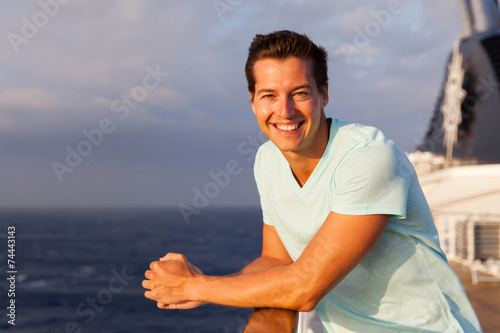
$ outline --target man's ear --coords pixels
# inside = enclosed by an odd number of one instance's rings
[[[328,82],[326,82],[325,86],[323,88],[323,92],[319,93],[322,95],[322,106],[323,108],[326,107],[329,101],[328,86]]]
[[[255,107],[253,102],[253,98],[254,96],[252,92],[249,92],[250,100],[251,105],[253,113],[256,114]]]

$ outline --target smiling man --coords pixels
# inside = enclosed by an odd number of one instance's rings
[[[261,130],[282,153],[290,165],[301,187],[308,179],[324,152],[328,141],[329,125],[326,121],[323,109],[328,102],[327,82],[318,88],[313,75],[314,64],[312,59],[302,59],[294,57],[289,57],[285,59],[265,58],[256,62],[253,67],[253,71],[256,83],[250,92],[252,107]]]
[[[170,253],[160,260],[151,264],[143,284],[147,297],[156,301],[161,309],[187,309],[207,303],[256,308],[245,332],[260,332],[273,329],[279,332],[294,332],[295,312],[316,309],[327,332],[481,332],[480,326],[458,278],[449,265],[440,247],[434,222],[412,166],[402,151],[376,128],[326,118],[324,108],[328,103],[327,53],[324,49],[314,44],[307,36],[288,31],[280,31],[265,35],[257,35],[251,45],[245,69],[252,108],[261,129],[270,140],[259,148],[254,169],[263,212],[263,245],[261,257],[233,276],[217,277],[204,275],[182,255]]]

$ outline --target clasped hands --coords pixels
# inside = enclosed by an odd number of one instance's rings
[[[199,269],[188,261],[183,254],[169,253],[158,261],[150,263],[150,269],[145,272],[146,280],[143,281],[142,286],[149,290],[145,292],[145,297],[156,301],[159,308],[166,309],[187,309],[194,308],[203,304],[204,302],[192,300],[189,294],[192,294],[191,285],[195,278],[204,275]]]

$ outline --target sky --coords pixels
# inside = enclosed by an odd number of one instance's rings
[[[304,1],[218,0],[199,1],[121,0],[97,1],[61,0],[5,1],[0,17],[0,208],[145,207],[176,207],[190,214],[215,206],[258,206],[259,200],[252,173],[255,148],[265,141],[252,114],[243,69],[249,45],[255,35],[285,29],[305,33],[329,52],[329,104],[325,110],[327,116],[378,127],[404,150],[411,153],[422,140],[444,79],[444,69],[454,41],[461,29],[456,2],[451,0]]]

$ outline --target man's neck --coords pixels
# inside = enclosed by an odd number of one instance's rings
[[[314,149],[309,151],[307,154],[291,152],[283,153],[284,157],[288,162],[295,178],[299,185],[303,187],[313,172],[323,155],[328,143],[331,123],[331,119],[325,119],[322,123]]]

